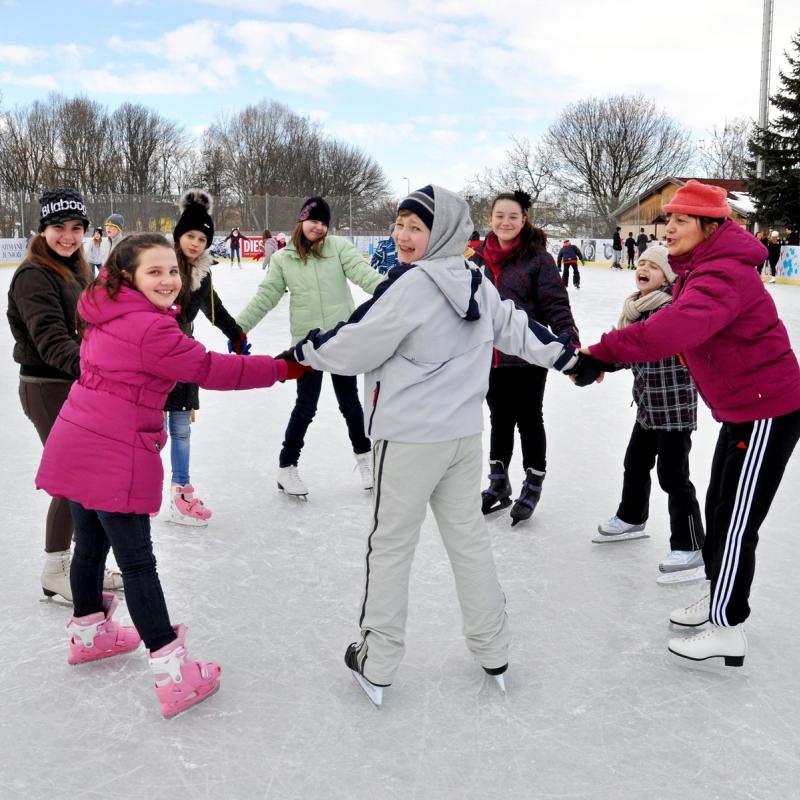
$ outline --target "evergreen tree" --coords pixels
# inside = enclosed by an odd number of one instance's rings
[[[772,224],[781,223],[796,226],[800,223],[800,31],[792,39],[793,53],[787,54],[788,70],[779,72],[780,89],[771,99],[772,105],[779,111],[779,115],[768,123],[767,128],[756,127],[748,145],[754,161],[749,162],[748,186],[755,200],[758,220]],[[763,173],[761,177],[756,176],[756,164],[763,159]]]

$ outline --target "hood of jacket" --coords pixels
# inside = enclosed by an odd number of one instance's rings
[[[473,229],[473,225],[466,200],[458,195],[442,187],[433,185],[435,208],[433,226],[428,246],[422,260],[416,262],[415,268],[426,274],[435,284],[461,318],[473,320],[480,316],[474,293],[481,282],[480,270],[471,269],[464,256],[466,246]]]
[[[710,237],[696,246],[690,253],[680,256],[669,256],[669,264],[679,277],[705,262],[727,260],[737,262],[751,268],[763,262],[768,257],[767,249],[753,235],[731,220],[726,220]]]

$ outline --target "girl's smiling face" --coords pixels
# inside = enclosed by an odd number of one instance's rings
[[[527,218],[519,204],[513,200],[503,199],[497,201],[492,209],[491,226],[501,246],[506,248],[520,233]]]
[[[639,260],[636,270],[636,285],[642,296],[667,286],[668,282],[661,268],[655,263],[643,258]]]
[[[82,245],[85,231],[82,221],[76,220],[70,220],[65,222],[46,226],[42,234],[49,248],[58,255],[65,258],[72,256]]]
[[[327,234],[328,226],[321,222],[316,220],[304,220],[302,223],[302,228],[303,234],[307,240],[313,243],[321,239]]]
[[[181,288],[181,277],[174,249],[167,246],[149,248],[141,252],[132,279],[133,286],[139,291],[156,307],[165,310],[173,306]]]
[[[412,264],[422,259],[427,249],[430,240],[431,232],[416,214],[409,212],[404,212],[397,217],[392,237],[395,242],[400,263],[405,264]]]

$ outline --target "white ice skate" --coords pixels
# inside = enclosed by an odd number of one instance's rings
[[[593,536],[592,541],[596,543],[608,543],[650,537],[644,531],[646,523],[637,524],[627,523],[615,515],[606,522],[598,525],[598,535]]]
[[[670,615],[669,620],[671,624],[681,627],[698,627],[704,625],[709,621],[710,615],[710,592],[707,591],[696,601],[686,607],[673,610]]]
[[[683,659],[696,662],[707,661],[713,659],[722,659],[725,666],[742,667],[747,653],[747,641],[742,624],[726,627],[711,624],[701,633],[681,638],[674,638],[669,640],[668,647],[669,652]]]
[[[706,579],[705,569],[704,565],[699,567],[677,571],[661,573],[657,579],[657,583],[661,585],[668,585],[695,582]]]
[[[363,489],[367,491],[372,491],[374,484],[372,462],[372,451],[365,452],[367,453],[356,454],[356,467],[359,471]]]
[[[305,500],[307,500],[308,488],[299,476],[297,465],[290,465],[286,467],[280,467],[278,471],[277,484],[279,490],[290,496]]]

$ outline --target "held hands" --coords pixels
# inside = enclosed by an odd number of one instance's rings
[[[251,345],[247,340],[246,333],[242,332],[237,339],[228,339],[228,353],[235,353],[241,355],[249,355],[251,350]]]
[[[296,360],[294,346],[275,356],[275,360],[281,360],[287,362],[287,375],[285,380],[298,380],[302,378],[311,371],[313,371],[311,367],[300,365]]]
[[[604,379],[606,371],[614,371],[614,365],[603,362],[596,359],[591,355],[589,351],[581,350],[578,354],[578,360],[573,366],[563,371],[577,386],[584,387],[596,382],[601,383]]]

